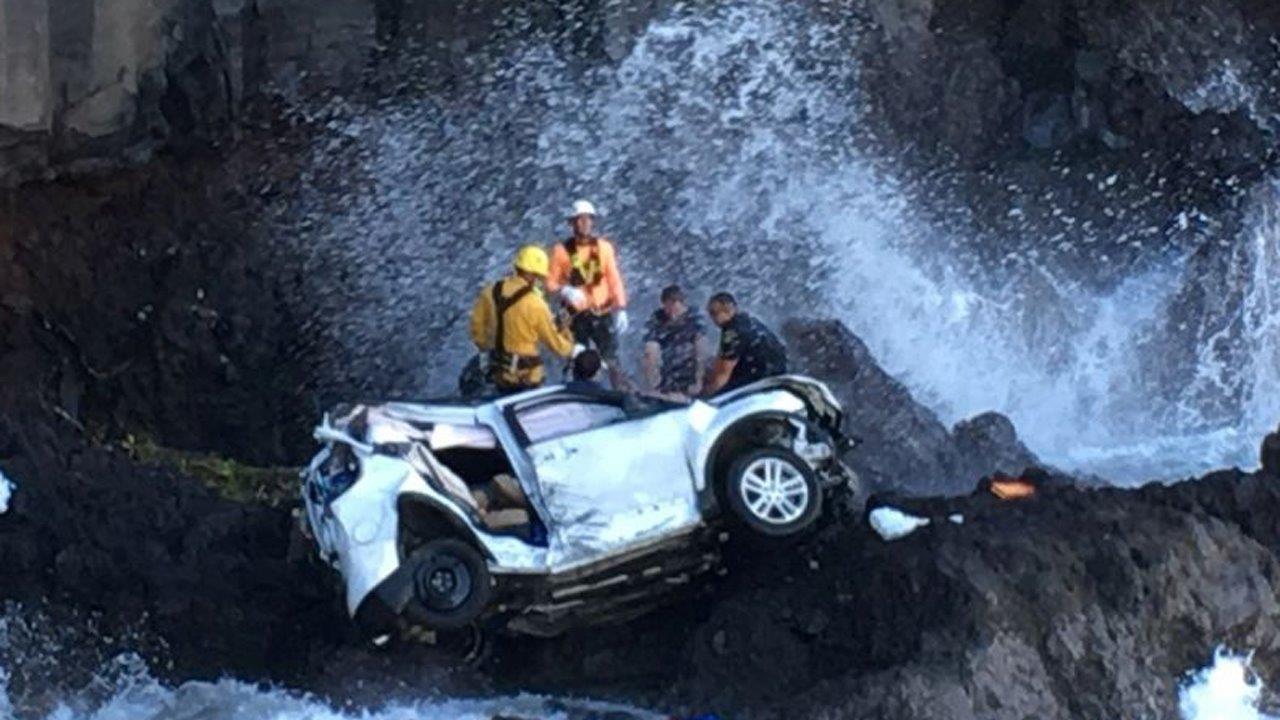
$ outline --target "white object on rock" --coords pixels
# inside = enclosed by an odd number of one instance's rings
[[[895,508],[886,506],[877,508],[870,513],[869,520],[872,527],[885,541],[893,541],[905,537],[920,528],[930,524],[930,520],[910,515]]]
[[[8,510],[10,501],[15,488],[14,484],[10,481],[0,471],[0,514],[4,514]]]
[[[948,516],[948,520],[953,524],[959,525],[963,525],[965,521],[964,516],[960,514],[952,514]]]

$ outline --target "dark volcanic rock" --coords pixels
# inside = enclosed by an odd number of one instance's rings
[[[1273,553],[1280,555],[1280,518],[1271,510],[1280,499],[1280,483],[1275,482],[1275,477],[1262,474],[1250,476],[1238,470],[1226,470],[1210,474],[1198,480],[1167,486],[1154,484],[1138,491],[1146,500],[1191,512],[1201,512],[1228,520],[1236,525],[1249,537],[1266,547]]]
[[[864,343],[838,321],[791,320],[783,325],[783,334],[795,370],[826,381],[847,409],[846,431],[865,441],[847,459],[874,491],[900,491],[920,495],[959,494],[970,492],[980,478],[998,471],[1016,473],[1039,462],[1019,441],[1011,421],[996,413],[987,413],[957,425],[954,436],[930,410],[917,402],[903,384],[884,372]]]
[[[1176,255],[1192,255],[1183,290],[1171,304],[1151,346],[1136,355],[1144,367],[1137,377],[1171,420],[1185,406],[1204,406],[1205,424],[1232,424],[1227,414],[1240,390],[1232,377],[1199,383],[1191,363],[1210,352],[1231,368],[1247,342],[1240,328],[1239,282],[1254,216],[1252,188],[1271,186],[1277,165],[1275,137],[1280,106],[1280,70],[1274,38],[1280,35],[1280,15],[1268,0],[1210,0],[1189,5],[1163,0],[889,0],[866,4],[873,27],[860,47],[861,73],[877,138],[891,145],[897,172],[911,178],[912,211],[930,219],[939,236],[925,251],[973,274],[974,287],[1035,285],[1042,276],[1066,277],[1104,293]],[[1041,355],[1070,355],[1078,333],[1071,320],[1073,301],[1049,287],[1045,302],[1026,303],[1045,333],[1028,332],[1026,347]],[[1196,397],[1161,397],[1186,391]]]
[[[1280,671],[1280,595],[1274,581],[1280,571],[1266,527],[1256,525],[1280,498],[1270,481],[1235,476],[1208,480],[1202,491],[1196,484],[1136,491],[1043,488],[1035,499],[1009,503],[985,493],[934,503],[942,518],[899,542],[884,543],[857,522],[838,523],[797,547],[730,545],[731,572],[710,597],[624,627],[598,629],[550,641],[498,647],[491,671],[501,686],[613,694],[674,708],[719,711],[753,718],[1064,718],[1176,717],[1178,682],[1186,671],[1206,664],[1217,645],[1256,650],[1255,665],[1266,680]],[[952,513],[963,516],[962,525],[941,519]]]
[[[189,671],[212,676],[237,665],[256,675],[302,664],[315,637],[330,645],[346,628],[325,619],[339,615],[327,575],[286,561],[292,519],[287,511],[223,501],[191,478],[133,462],[116,442],[141,436],[170,447],[212,451],[263,464],[295,462],[295,444],[311,420],[289,350],[298,330],[275,300],[274,260],[252,230],[253,200],[238,174],[244,165],[162,161],[97,182],[83,180],[6,190],[0,226],[0,466],[20,484],[11,512],[0,516],[0,597],[48,602],[101,614],[107,624],[140,624],[170,645],[168,660]]]
[[[165,0],[139,5],[119,4],[97,8],[93,3],[33,1],[7,2],[6,29],[12,41],[0,47],[0,68],[7,68],[0,86],[0,162],[0,187],[42,176],[51,169],[84,172],[147,160],[155,149],[171,139],[177,147],[214,142],[230,134],[236,112],[226,70],[223,40],[209,0]]]
[[[20,483],[11,511],[0,517],[0,597],[90,611],[111,627],[138,623],[164,647],[178,677],[232,675],[338,689],[369,679],[359,698],[379,699],[384,689],[478,687],[603,695],[666,707],[781,718],[1073,718],[1174,717],[1178,677],[1207,661],[1217,644],[1252,651],[1265,681],[1279,680],[1280,439],[1271,435],[1262,448],[1264,476],[1225,471],[1193,483],[1129,492],[1044,488],[1035,500],[1006,504],[984,493],[923,503],[934,523],[898,543],[883,543],[856,517],[833,517],[816,536],[785,547],[731,538],[728,575],[674,607],[623,626],[586,630],[548,641],[500,640],[479,679],[422,648],[399,647],[380,655],[357,648],[330,573],[293,557],[288,511],[228,502],[184,476],[134,463],[109,441],[140,430],[171,444],[269,461],[287,459],[308,422],[295,326],[276,301],[281,272],[301,266],[261,253],[248,219],[291,181],[234,155],[219,173],[182,161],[233,132],[241,99],[260,81],[306,97],[329,79],[361,78],[369,42],[424,39],[444,46],[445,63],[465,64],[499,14],[500,4],[308,3],[178,0],[96,13],[82,1],[57,18],[58,51],[38,32],[51,4],[3,1],[11,26],[6,47],[36,67],[35,83],[0,87],[0,174],[8,182],[57,168],[86,170],[138,160],[167,145],[187,157],[96,182],[27,187],[7,194],[0,212],[0,465]],[[1126,223],[1075,210],[1119,207],[1163,222],[1190,208],[1214,209],[1267,171],[1276,106],[1274,2],[1215,0],[1186,9],[1168,0],[1119,3],[1088,0],[894,0],[867,5],[880,34],[865,45],[863,78],[876,115],[901,141],[991,172],[958,176],[981,223],[1039,243],[1053,223],[1096,223],[1125,247]],[[1005,418],[987,413],[949,429],[878,366],[865,344],[837,322],[793,321],[783,328],[798,369],[831,381],[864,445],[849,458],[875,489],[946,495],[966,494],[982,476],[1036,463]],[[558,41],[583,56],[618,59],[630,33],[658,3],[642,2],[639,19],[603,3],[560,4],[542,22],[607,31],[563,34]],[[107,21],[157,9],[164,17],[141,37],[105,32]],[[1088,267],[1113,281],[1128,268],[1122,256]],[[1228,275],[1240,264],[1206,252],[1203,267]],[[1004,258],[1013,240],[987,243],[973,255]],[[1131,244],[1159,245],[1177,233],[1153,230]],[[1184,305],[1204,317],[1196,287]],[[1232,303],[1208,318],[1234,317]]]
[[[1261,447],[1260,456],[1261,467],[1263,472],[1277,478],[1280,478],[1280,429],[1276,432],[1268,435],[1265,439]]]
[[[58,430],[113,440],[132,434],[150,436],[171,447],[208,450],[265,464],[293,462],[311,414],[291,347],[301,332],[277,299],[281,257],[272,255],[254,225],[258,203],[239,173],[246,168],[233,161],[224,166],[188,161],[163,161],[101,181],[26,186],[5,192],[0,232],[0,397],[28,396],[65,419]]]
[[[1280,641],[1276,619],[1275,557],[1232,524],[1213,517],[1161,508],[1122,491],[1085,492],[1065,490],[1044,492],[1036,501],[1005,505],[982,498],[949,508],[964,513],[965,525],[927,528],[904,542],[933,554],[939,570],[956,588],[958,598],[944,632],[925,630],[919,654],[888,672],[828,682],[799,703],[805,710],[791,717],[1042,718],[1174,717],[1177,680],[1186,669],[1204,664],[1216,643],[1263,650],[1263,667],[1273,670]]]
[[[1235,157],[1256,156],[1265,150],[1265,133],[1274,130],[1274,109],[1280,101],[1275,88],[1275,50],[1268,43],[1280,27],[1280,19],[1266,0],[1214,0],[1186,8],[1170,0],[1141,0],[1120,4],[1091,0],[936,0],[892,0],[867,4],[868,13],[878,30],[864,48],[865,75],[873,104],[895,132],[975,163],[1022,149],[1086,149],[1101,152],[1157,147],[1173,152],[1193,145],[1192,140],[1214,143],[1209,126],[1195,121],[1200,114],[1240,115],[1247,125],[1231,141]]]
[[[983,476],[1001,471],[1012,473],[1039,464],[1038,459],[1021,441],[1011,420],[997,412],[987,412],[956,424],[952,429],[953,438],[962,457],[968,459],[970,472]]]
[[[161,151],[188,152],[215,148],[236,140],[252,110],[271,99],[306,100],[326,97],[335,91],[357,92],[372,78],[371,70],[387,53],[405,50],[430,61],[433,81],[445,79],[475,60],[476,51],[512,22],[512,5],[498,0],[411,2],[404,0],[160,0],[136,5],[42,0],[2,0],[8,41],[0,47],[0,186],[142,164]],[[593,1],[545,3],[525,11],[518,32],[543,31],[581,59],[593,62],[615,61],[625,56],[651,17],[665,5],[661,0],[620,3]]]
[[[9,439],[17,452],[4,459],[4,469],[19,482],[11,510],[0,518],[0,586],[6,599],[54,602],[102,614],[111,623],[139,623],[166,641],[172,656],[165,658],[198,675],[215,676],[231,667],[265,675],[307,656],[312,642],[332,643],[344,635],[333,623],[335,596],[328,578],[315,566],[287,561],[291,523],[289,511],[247,506],[220,499],[195,482],[136,464],[121,453],[88,448],[59,436],[24,431]],[[42,415],[33,411],[26,422],[39,422]]]

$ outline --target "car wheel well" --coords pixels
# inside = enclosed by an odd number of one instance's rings
[[[398,548],[402,558],[407,557],[414,550],[429,541],[439,538],[455,538],[471,544],[487,556],[488,554],[463,521],[431,501],[409,495],[400,497],[397,503],[398,519]]]
[[[786,415],[756,415],[738,421],[724,431],[709,456],[706,477],[709,486],[714,488],[717,498],[723,506],[725,499],[723,495],[724,482],[735,459],[748,449],[772,446],[789,448],[795,436],[795,429]]]

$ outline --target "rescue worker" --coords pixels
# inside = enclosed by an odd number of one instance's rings
[[[730,293],[724,292],[715,295],[709,300],[707,308],[710,318],[721,330],[719,350],[710,375],[704,384],[702,396],[707,397],[734,389],[766,377],[781,375],[787,372],[786,349],[782,342],[759,320],[738,308],[736,300]]]
[[[470,325],[471,337],[479,352],[480,362],[494,386],[501,393],[511,393],[540,386],[544,382],[546,374],[543,361],[539,353],[540,346],[565,359],[573,357],[581,348],[574,343],[567,329],[558,327],[540,287],[548,271],[549,260],[545,250],[535,245],[525,245],[518,250],[513,265],[514,274],[483,289],[474,303]]]
[[[646,380],[650,388],[661,395],[676,395],[692,397],[700,394],[704,377],[705,361],[708,355],[706,335],[701,321],[688,307],[684,293],[678,285],[671,285],[663,289],[660,297],[661,305],[648,320],[645,327],[643,365]]]
[[[625,284],[619,270],[616,250],[610,239],[594,234],[595,209],[591,201],[579,200],[573,204],[568,220],[573,235],[553,246],[546,283],[548,293],[558,293],[572,314],[570,325],[574,338],[580,345],[596,348],[609,368],[611,382],[616,389],[625,386],[617,361],[618,337],[627,332],[629,325]]]

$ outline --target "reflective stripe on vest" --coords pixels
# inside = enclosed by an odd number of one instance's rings
[[[593,243],[587,246],[590,250],[588,257],[582,261],[577,260],[576,253],[578,246],[576,238],[570,238],[562,242],[570,262],[570,273],[567,284],[577,287],[593,287],[601,283],[604,278],[603,266],[600,260],[599,237],[593,237]]]

